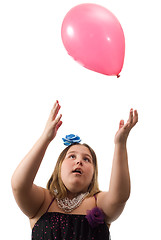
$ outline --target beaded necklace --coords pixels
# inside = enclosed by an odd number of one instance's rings
[[[90,192],[85,192],[87,193],[82,193],[80,194],[76,197],[72,199],[70,199],[67,197],[63,198],[65,199],[60,199],[56,198],[57,204],[59,207],[60,208],[64,210],[65,212],[69,213],[73,211],[75,209],[80,206],[80,205],[84,199],[89,193]]]

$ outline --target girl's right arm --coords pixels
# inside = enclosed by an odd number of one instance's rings
[[[30,151],[20,163],[14,173],[12,177],[11,182],[13,193],[16,201],[18,205],[24,213],[30,218],[34,217],[42,205],[44,201],[45,196],[44,195],[44,189],[37,186],[33,183],[47,148],[50,143],[55,137],[58,130],[62,123],[60,114],[57,118],[57,115],[60,109],[59,101],[56,101],[51,112],[44,131],[40,138],[38,140]]]

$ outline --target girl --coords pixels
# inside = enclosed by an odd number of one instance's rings
[[[111,223],[119,217],[122,212],[130,194],[130,181],[128,165],[128,160],[126,146],[126,142],[130,131],[138,121],[138,116],[137,111],[130,110],[129,119],[125,125],[122,119],[119,125],[119,129],[115,136],[115,146],[112,170],[110,182],[109,191],[105,192],[101,192],[98,187],[97,176],[98,173],[96,156],[93,150],[86,144],[80,144],[80,137],[73,138],[73,135],[68,135],[64,141],[65,145],[68,145],[59,156],[55,169],[47,185],[47,189],[37,186],[33,183],[47,148],[56,135],[58,130],[62,123],[61,119],[62,115],[57,116],[60,109],[59,101],[56,101],[51,112],[44,131],[41,136],[31,150],[20,163],[13,175],[11,181],[13,193],[16,201],[21,210],[28,216],[32,230],[32,239],[37,240],[43,239],[45,240],[54,239],[61,240],[76,239],[89,240],[110,239],[109,228]]]

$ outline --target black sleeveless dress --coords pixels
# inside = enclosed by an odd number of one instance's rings
[[[49,206],[47,210],[40,218],[36,223],[33,228],[32,231],[32,240],[88,240],[110,240],[110,236],[109,229],[104,220],[101,209],[97,207],[88,212],[87,215],[67,214],[62,213],[58,212],[48,212],[49,207],[50,207],[54,200],[55,199],[53,199]]]

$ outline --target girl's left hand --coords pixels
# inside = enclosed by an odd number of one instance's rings
[[[124,126],[124,120],[121,120],[119,124],[119,129],[116,134],[114,140],[115,144],[117,144],[121,143],[126,144],[127,139],[129,134],[131,130],[136,124],[138,121],[138,115],[137,110],[134,110],[134,113],[132,108],[131,110],[130,108],[129,118],[126,124]]]

